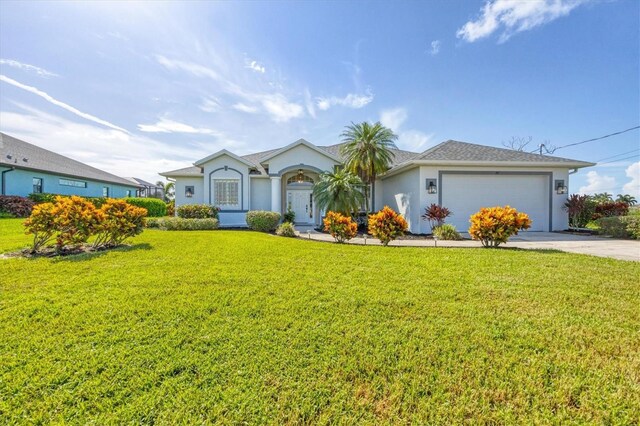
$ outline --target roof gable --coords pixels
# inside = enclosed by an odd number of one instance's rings
[[[230,157],[250,167],[255,167],[255,164],[251,162],[244,158],[238,156],[223,148],[222,150],[201,159],[193,163],[196,166],[201,166],[206,163],[219,157],[225,155]]]
[[[268,161],[298,146],[302,145],[307,147],[323,155],[336,162],[340,163],[342,161],[340,159],[329,152],[303,139],[300,139],[280,149],[271,152],[265,156],[259,159],[260,163],[268,163]]]

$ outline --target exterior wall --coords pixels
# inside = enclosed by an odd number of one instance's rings
[[[426,179],[438,179],[438,192],[440,192],[440,171],[469,171],[492,172],[496,171],[507,172],[543,172],[552,173],[551,180],[552,186],[556,180],[564,180],[567,187],[569,177],[567,169],[551,168],[544,168],[538,167],[534,168],[502,167],[472,167],[450,166],[420,166],[420,205],[419,210],[422,212],[426,207],[432,203],[438,204],[439,200],[439,194],[428,194],[426,187]],[[562,206],[568,198],[568,194],[557,194],[555,190],[552,190],[551,197],[552,229],[554,231],[568,229],[568,214],[562,210]],[[431,233],[430,227],[426,221],[421,221],[418,233]],[[459,230],[463,233],[467,230]],[[524,192],[528,189],[523,188]]]
[[[422,207],[421,201],[420,174],[419,168],[414,168],[392,176],[387,178],[382,181],[382,206],[387,205],[404,216],[408,223],[410,232],[415,233],[420,233],[421,218],[420,218]]]
[[[33,192],[33,178],[42,178],[43,182],[42,192],[64,195],[76,195],[90,197],[101,197],[103,194],[103,187],[109,188],[109,197],[116,198],[127,197],[127,191],[131,191],[131,196],[135,196],[137,187],[104,182],[100,182],[87,179],[75,178],[32,170],[15,169],[4,174],[5,182],[0,182],[0,184],[4,184],[5,191],[5,195],[10,195],[27,196]],[[80,187],[60,185],[59,179],[73,180],[87,183],[85,188]]]
[[[247,227],[246,220],[246,212],[229,212],[221,211],[219,214],[220,227],[224,228],[225,227]]]
[[[175,201],[176,207],[187,204],[205,204],[204,182],[202,177],[177,177],[175,180]],[[194,192],[193,196],[189,198],[185,196],[185,190],[187,186],[194,186]]]
[[[245,212],[250,209],[250,194],[249,167],[245,164],[227,155],[223,155],[208,162],[203,165],[203,178],[204,204],[213,204],[214,202],[211,186],[212,179],[223,179],[227,178],[236,179],[240,179],[239,197],[240,201],[239,205],[232,208],[220,206],[223,211]]]
[[[276,156],[268,160],[269,171],[269,175],[280,174],[281,171],[290,167],[296,167],[299,165],[304,165],[311,166],[320,171],[325,171],[332,170],[334,166],[337,162],[326,156],[304,145],[298,145],[291,149]]]
[[[271,210],[271,181],[267,178],[258,178],[254,177],[250,179],[250,203],[248,209],[251,210]]]

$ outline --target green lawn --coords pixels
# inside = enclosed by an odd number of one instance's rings
[[[640,418],[640,264],[564,253],[512,250],[417,248],[335,245],[236,231],[169,232],[146,230],[129,249],[58,259],[0,259],[0,423],[40,423],[59,422],[107,424],[294,423],[378,424],[383,423],[564,423],[637,424]],[[0,220],[0,252],[14,250],[29,242],[17,220]]]

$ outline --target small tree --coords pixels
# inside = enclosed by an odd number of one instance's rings
[[[621,202],[626,204],[629,206],[634,206],[637,202],[636,198],[629,194],[618,194],[618,195],[615,201],[617,202]]]
[[[390,241],[394,240],[404,234],[408,228],[408,225],[405,219],[399,214],[387,206],[384,206],[384,208],[378,212],[369,216],[368,225],[369,233],[375,238],[379,239],[384,246],[388,245]]]
[[[363,189],[363,182],[359,177],[345,170],[338,170],[334,172],[326,172],[321,174],[318,181],[313,188],[313,197],[318,207],[327,211],[339,212],[345,215],[350,215],[358,211],[364,200]]]
[[[498,206],[489,208],[481,208],[480,211],[470,217],[471,225],[469,232],[473,240],[480,240],[484,247],[497,247],[501,244],[506,242],[511,235],[517,235],[519,230],[529,229],[531,225],[531,221],[527,214],[519,212],[515,209],[507,205],[503,207]]]
[[[94,248],[109,247],[116,247],[122,244],[126,239],[139,234],[144,230],[144,220],[147,214],[147,210],[142,208],[131,205],[122,200],[110,199],[100,208],[100,219],[99,223],[96,227],[96,237],[93,245]]]
[[[56,239],[56,251],[60,252],[65,245],[69,245],[76,246],[86,242],[91,235],[94,234],[102,218],[102,214],[95,207],[90,201],[78,196],[64,197],[57,196],[52,212],[55,217],[54,222],[56,231],[58,232]]]
[[[425,213],[422,215],[422,219],[428,221],[432,232],[435,227],[443,225],[445,223],[445,219],[451,215],[450,209],[446,208],[434,203],[433,203],[425,209]]]

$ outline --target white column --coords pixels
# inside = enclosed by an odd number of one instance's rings
[[[271,177],[271,210],[275,212],[281,213],[281,198],[282,194],[281,181],[281,177]]]

